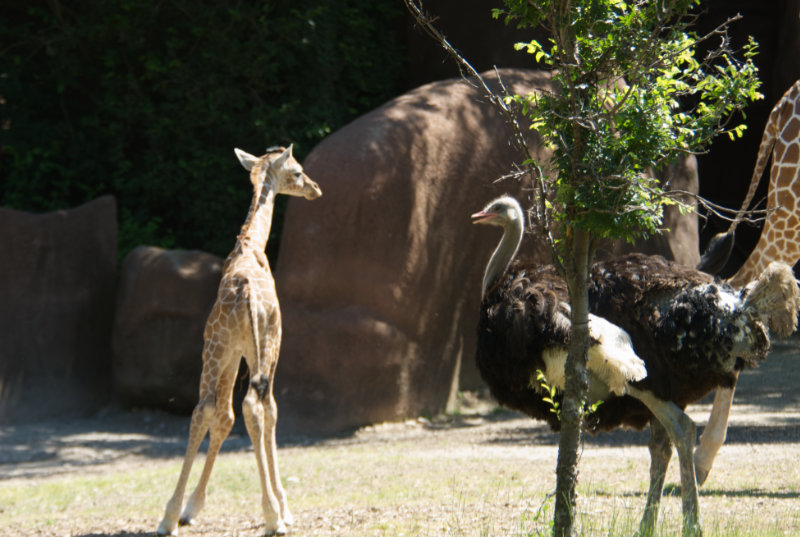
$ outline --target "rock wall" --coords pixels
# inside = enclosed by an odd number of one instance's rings
[[[473,358],[481,278],[486,262],[499,237],[496,229],[471,227],[469,216],[492,198],[507,191],[526,201],[529,185],[525,182],[495,182],[519,156],[507,143],[510,130],[477,89],[456,78],[422,86],[353,121],[321,142],[304,161],[305,170],[326,192],[315,204],[288,204],[276,276],[284,323],[284,343],[277,374],[276,389],[283,431],[328,433],[364,424],[441,411],[460,386],[478,384]],[[697,262],[696,221],[690,216],[675,224],[673,235],[648,248],[676,257],[669,244],[682,245],[676,256],[686,263]],[[549,74],[540,71],[502,70],[503,81],[518,94],[551,86]],[[547,263],[551,257],[541,242],[529,236],[521,251]],[[673,179],[675,188],[696,189],[696,171],[691,160],[680,170],[686,177]],[[540,159],[549,154],[531,137]]]
[[[738,117],[736,121],[744,121],[749,126],[743,138],[732,142],[727,136],[717,137],[708,152],[698,155],[699,193],[717,204],[738,210],[747,191],[762,132],[770,110],[781,96],[800,76],[800,0],[772,0],[768,2],[753,0],[705,0],[697,9],[697,34],[704,35],[726,20],[737,15],[743,16],[731,25],[732,47],[739,48],[752,36],[759,43],[759,55],[754,59],[759,68],[765,99],[751,104],[747,109],[745,118]],[[490,11],[503,3],[490,0],[477,0],[467,3],[456,0],[425,0],[425,9],[437,19],[437,26],[454,46],[480,71],[494,67],[532,67],[531,58],[527,53],[513,51],[512,43],[543,37],[542,33],[528,29],[522,30],[490,17]],[[421,32],[409,14],[400,36],[409,55],[409,68],[406,87],[411,88],[428,82],[458,75],[458,67],[431,38]],[[721,275],[730,276],[739,268],[757,242],[760,232],[760,226],[738,226],[734,255]],[[707,222],[701,221],[700,240],[702,248],[716,232],[727,230],[728,222],[713,216]],[[766,180],[762,185],[754,200],[764,200],[766,195]]]
[[[131,251],[125,258],[121,266],[113,333],[113,376],[116,396],[121,400],[134,405],[155,406],[173,411],[188,412],[197,404],[199,380],[202,367],[203,329],[214,302],[221,277],[223,258],[201,251],[165,250],[156,247],[140,246]]]
[[[111,325],[114,309],[117,245],[116,203],[113,197],[106,196],[73,209],[43,214],[35,214],[0,208],[0,295],[4,304],[0,308],[0,425],[51,417],[64,417],[82,414],[96,410],[107,402],[111,396],[110,383]]]

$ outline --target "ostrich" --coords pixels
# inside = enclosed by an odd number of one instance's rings
[[[656,257],[633,254],[592,266],[589,287],[590,315],[589,321],[590,341],[587,357],[590,402],[603,400],[586,425],[592,432],[607,431],[623,425],[641,429],[650,423],[650,485],[639,533],[652,536],[673,443],[677,448],[680,466],[684,534],[700,534],[697,488],[693,458],[696,426],[682,409],[718,386],[730,386],[737,370],[760,363],[769,350],[769,329],[781,334],[793,331],[797,321],[795,305],[800,295],[790,268],[784,264],[773,264],[761,277],[738,292],[703,273]],[[556,431],[560,424],[536,381],[537,370],[544,374],[547,384],[563,390],[565,359],[571,324],[567,285],[552,266],[526,267],[513,261],[524,233],[523,212],[517,200],[503,195],[472,216],[472,222],[503,227],[503,235],[484,273],[476,359],[478,367],[494,398],[501,404],[547,422]]]

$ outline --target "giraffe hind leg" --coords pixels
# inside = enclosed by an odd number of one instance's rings
[[[294,518],[289,509],[286,494],[283,488],[278,467],[276,434],[277,416],[277,405],[272,392],[271,384],[269,388],[268,399],[264,400],[267,406],[266,417],[267,422],[264,432],[264,440],[271,485],[275,496],[279,504],[281,517],[285,525],[290,526],[294,524]]]
[[[243,402],[243,414],[247,430],[252,442],[257,463],[262,491],[262,504],[266,525],[266,534],[271,535],[284,535],[287,531],[286,524],[281,515],[281,508],[278,498],[275,493],[273,478],[277,478],[277,471],[273,469],[270,459],[274,460],[274,455],[268,457],[267,450],[271,448],[264,439],[274,437],[274,427],[277,418],[276,407],[268,402],[271,398],[271,390],[264,391],[265,399],[260,398],[258,387],[263,385],[265,375],[259,374],[253,380]],[[265,385],[270,386],[269,378]]]

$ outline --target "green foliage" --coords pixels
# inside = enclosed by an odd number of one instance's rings
[[[557,398],[557,388],[548,384],[546,377],[541,370],[536,370],[536,375],[535,380],[530,378],[530,387],[537,390],[537,385],[544,393],[542,400],[550,405],[550,411],[555,414],[559,420],[561,419],[560,414],[560,402]]]
[[[728,49],[723,26],[716,35],[699,36],[690,30],[690,11],[700,0],[643,1],[601,0],[545,1],[505,0],[506,10],[494,10],[494,16],[517,22],[521,27],[546,26],[551,36],[546,44],[535,40],[515,47],[534,56],[535,61],[555,70],[554,78],[562,91],[558,94],[543,93],[512,97],[555,153],[552,162],[558,175],[549,186],[554,195],[555,219],[567,227],[583,228],[593,236],[630,239],[659,232],[664,204],[671,203],[657,182],[645,176],[648,170],[680,155],[703,150],[716,135],[741,136],[744,125],[727,126],[733,113],[759,97],[756,67],[752,61],[757,45],[751,40],[741,52],[741,61]],[[698,60],[697,49],[701,45],[717,47]]]
[[[725,128],[734,112],[742,109],[749,101],[759,98],[757,72],[752,60],[757,48],[752,39],[745,47],[740,61],[729,47],[726,22],[706,37],[692,33],[690,10],[700,4],[700,0],[505,0],[506,10],[494,10],[494,16],[517,22],[521,28],[543,26],[549,36],[546,44],[536,41],[518,44],[516,49],[530,53],[537,62],[551,69],[557,91],[507,97],[505,104],[516,104],[552,151],[549,166],[555,173],[552,179],[537,173],[542,167],[530,156],[526,165],[538,192],[533,211],[546,234],[554,221],[560,228],[561,242],[550,241],[569,289],[572,323],[562,402],[558,409],[562,423],[558,462],[553,535],[573,535],[579,439],[586,401],[589,297],[587,273],[598,237],[630,240],[660,231],[664,205],[674,203],[656,180],[647,177],[649,171],[682,155],[704,149],[716,134],[741,135],[743,125]],[[696,52],[700,44],[709,48],[700,60]],[[554,392],[546,399],[553,404]]]
[[[531,378],[529,383],[531,388],[543,392],[542,401],[550,405],[550,411],[556,415],[559,421],[561,420],[561,397],[559,397],[558,388],[549,384],[544,373],[537,369],[535,379]],[[593,403],[583,402],[581,406],[581,415],[587,417],[596,412],[599,407],[603,404],[603,400],[599,400]]]
[[[327,133],[394,95],[401,66],[392,28],[402,9],[391,1],[363,3],[356,0],[273,0],[269,2],[220,2],[177,0],[155,3],[114,0],[36,3],[10,0],[0,6],[0,90],[0,205],[39,212],[73,206],[105,193],[116,194],[120,205],[120,253],[141,243],[203,249],[225,256],[245,216],[252,192],[246,175],[233,156],[233,146],[258,154],[268,146],[295,143],[295,154],[301,158]]]

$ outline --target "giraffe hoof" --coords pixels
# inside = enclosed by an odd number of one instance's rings
[[[161,536],[177,536],[178,534],[177,528],[170,529],[162,524],[158,529],[156,535]]]
[[[278,535],[286,535],[287,531],[286,525],[282,521],[280,521],[275,529],[267,529],[266,534],[267,537]]]
[[[190,526],[194,524],[193,520],[194,519],[181,517],[179,520],[179,526]]]

